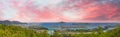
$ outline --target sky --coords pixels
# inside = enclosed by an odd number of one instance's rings
[[[67,22],[120,22],[120,0],[0,0],[0,20],[7,20],[14,21],[29,22],[62,22],[60,21]]]

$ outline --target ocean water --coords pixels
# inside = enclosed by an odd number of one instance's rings
[[[74,29],[72,30],[81,29],[90,29],[97,28],[99,26],[103,27],[108,26],[115,26],[120,25],[120,23],[76,23],[72,22],[71,24],[71,22],[67,23],[60,23],[53,22],[49,22],[45,23],[40,23],[40,26],[47,28],[50,30],[60,30],[62,29],[58,27],[62,27],[60,26],[71,27],[66,29]],[[74,26],[87,27],[85,28],[72,28],[72,27],[73,26]]]

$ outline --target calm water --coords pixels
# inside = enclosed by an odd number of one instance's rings
[[[61,28],[50,28],[52,27],[65,26],[84,26],[88,28],[67,28],[70,29],[91,29],[95,28],[99,26],[103,27],[106,26],[116,26],[120,24],[120,23],[56,23],[52,22],[54,23],[40,23],[40,26],[48,28],[50,30],[58,29],[59,30]]]

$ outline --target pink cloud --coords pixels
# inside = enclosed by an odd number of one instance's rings
[[[13,0],[9,1],[9,3],[5,2],[8,0],[4,0],[3,2],[0,2],[0,12],[1,10],[0,15],[0,19],[9,20],[15,20],[25,22],[47,22],[54,21],[52,22],[56,21],[54,22],[59,21],[73,22],[86,21],[118,21],[120,20],[120,16],[118,15],[120,15],[119,11],[120,13],[119,9],[120,11],[119,7],[120,5],[117,4],[117,2],[118,4],[118,2],[106,0],[102,1],[104,0],[70,0],[62,1],[64,0],[60,1],[61,2],[57,1],[58,2],[60,3],[53,3],[51,2],[56,2],[54,1],[48,1],[46,0],[47,3],[48,2],[52,4],[44,3],[46,2],[44,0],[41,0],[37,1],[39,0],[19,0],[21,1]],[[7,11],[7,7],[4,6],[7,6],[8,4],[8,8],[11,8],[15,10],[16,10],[16,14],[14,15],[15,16],[7,19],[4,19],[3,16],[7,16],[3,14],[4,12],[2,11]],[[42,4],[41,2],[39,3],[37,2],[42,1],[44,1]],[[9,12],[5,14],[13,13],[8,11]],[[113,5],[116,4],[118,5],[116,6]]]

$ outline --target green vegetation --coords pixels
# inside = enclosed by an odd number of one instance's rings
[[[37,32],[33,30],[28,29],[20,27],[21,26],[13,26],[11,25],[7,26],[9,25],[4,25],[0,24],[0,37],[49,37],[49,34],[48,33],[44,31],[45,32]]]
[[[59,32],[55,31],[55,33],[51,36],[54,37],[63,37]]]
[[[108,32],[103,32],[103,30],[100,26],[96,31],[91,31],[91,33],[85,34],[85,32],[79,32],[79,34],[71,34],[73,33],[69,34],[62,34],[61,32],[55,31],[56,32],[52,34],[54,35],[50,35],[46,32],[48,31],[44,31],[38,32],[34,30],[29,29],[20,27],[20,26],[6,25],[0,24],[0,37],[120,37],[120,26],[115,28],[115,29],[107,31]]]

